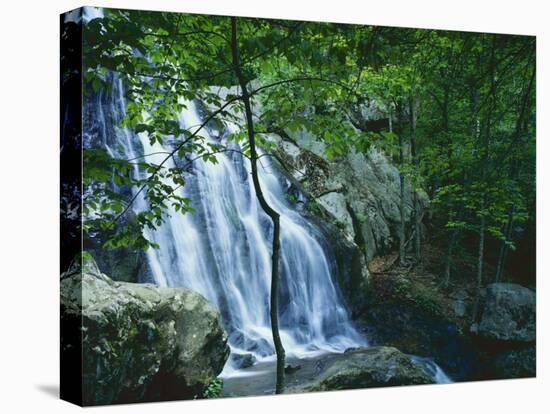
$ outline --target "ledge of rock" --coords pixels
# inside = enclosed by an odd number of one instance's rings
[[[321,372],[313,383],[305,387],[307,391],[322,391],[405,385],[433,384],[435,381],[422,366],[413,362],[410,357],[393,347],[378,346],[362,349],[352,350],[338,356],[329,361],[326,365],[320,368]]]
[[[185,399],[200,395],[208,385],[221,371],[229,354],[226,334],[222,327],[219,313],[199,294],[185,288],[163,288],[148,284],[137,284],[114,281],[100,272],[92,258],[85,258],[81,272],[79,262],[61,276],[61,315],[64,323],[82,324],[83,389],[82,394],[83,405],[95,405],[171,399]],[[62,338],[62,350],[78,348],[78,344],[70,343],[81,338]]]

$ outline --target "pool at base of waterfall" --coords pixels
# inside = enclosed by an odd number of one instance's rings
[[[222,373],[220,377],[223,381],[223,387],[221,396],[228,397],[254,395],[269,395],[274,394],[275,390],[276,376],[276,359],[273,357],[264,359],[247,368],[243,368]],[[299,392],[300,388],[309,384],[313,384],[327,363],[343,354],[325,352],[314,356],[302,357],[287,357],[285,361],[286,370],[285,375],[286,388],[285,392]]]
[[[352,349],[342,353],[333,353],[323,352],[302,357],[290,356],[285,359],[285,393],[296,393],[310,391],[330,390],[319,385],[331,376],[345,376],[350,374],[361,378],[354,387],[353,380],[339,389],[365,388],[398,385],[433,384],[441,384],[453,382],[435,362],[428,358],[407,355],[391,347],[371,347]],[[252,365],[245,368],[225,370],[219,376],[223,381],[223,388],[220,397],[231,397],[274,394],[276,378],[276,360],[274,356],[256,362]],[[343,367],[342,371],[330,374],[337,367]],[[358,357],[362,362],[358,364]]]

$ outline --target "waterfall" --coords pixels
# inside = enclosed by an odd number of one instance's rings
[[[161,286],[189,288],[202,294],[221,312],[223,322],[228,333],[232,354],[252,354],[256,360],[274,358],[274,353],[269,312],[272,224],[258,203],[250,175],[250,162],[239,151],[216,154],[218,164],[195,160],[189,172],[185,173],[186,184],[176,194],[190,199],[195,212],[183,214],[171,210],[166,212],[166,221],[155,231],[146,231],[146,238],[160,245],[160,249],[148,249],[147,256],[154,282]],[[285,199],[286,180],[265,156],[259,162],[259,177],[266,200],[281,216],[281,235],[279,309],[280,333],[287,355],[299,357],[322,352],[342,352],[349,347],[366,346],[366,340],[358,334],[352,324],[335,280],[336,263],[321,233]],[[149,163],[161,163],[174,143],[167,138],[162,146],[157,142],[152,145],[146,133],[136,135],[125,129],[115,128],[115,138],[104,138],[101,144],[117,156],[128,159],[144,154]],[[110,123],[114,125],[124,114],[124,100],[122,82],[114,77],[111,100],[98,98],[96,113],[101,128]],[[180,115],[180,126],[191,131],[203,122],[194,102],[186,102],[187,107]],[[226,143],[223,137],[235,127],[229,125],[222,131],[210,131],[205,128],[199,132],[208,142],[219,143],[239,149],[235,143]],[[143,197],[138,197],[134,205],[136,212],[148,207]],[[176,161],[170,157],[164,165],[169,168],[174,167]],[[107,112],[111,112],[113,119],[107,119]],[[225,371],[233,369],[230,362]],[[135,174],[142,174],[136,167]]]
[[[190,163],[191,168],[185,173],[186,185],[176,190],[179,196],[189,198],[195,212],[182,214],[170,209],[165,212],[165,222],[155,231],[145,229],[145,237],[160,245],[160,249],[149,248],[146,253],[152,280],[141,280],[169,287],[185,287],[200,293],[220,311],[232,353],[221,375],[227,377],[239,374],[236,356],[250,354],[255,361],[275,359],[269,312],[272,224],[258,203],[252,183],[250,161],[240,153],[238,144],[224,140],[226,135],[235,130],[235,125],[226,125],[221,132],[205,128],[199,132],[210,144],[223,144],[232,151],[216,154],[217,164],[198,159]],[[348,348],[369,346],[367,342],[354,328],[335,279],[337,270],[335,260],[321,232],[301,215],[300,202],[294,207],[286,198],[287,179],[272,165],[268,157],[261,157],[258,170],[261,186],[268,203],[280,214],[281,234],[279,301],[280,335],[288,357],[309,357],[328,352],[343,352]],[[113,75],[106,75],[112,82],[111,92],[98,92],[86,103],[84,137],[84,148],[102,147],[113,157],[131,159],[145,155],[148,163],[160,164],[173,148],[174,140],[166,137],[163,144],[151,143],[146,133],[135,134],[125,128],[116,127],[125,114],[125,101],[122,81]],[[179,117],[180,127],[193,131],[203,122],[195,102],[188,102]],[[437,383],[453,382],[434,361],[428,358],[410,356],[413,362],[422,365]],[[135,212],[149,208],[141,194],[132,205]],[[168,169],[186,161],[169,158],[164,164]],[[145,177],[136,164],[133,175]]]

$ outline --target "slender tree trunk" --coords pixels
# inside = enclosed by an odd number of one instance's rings
[[[456,228],[452,230],[451,235],[448,242],[445,258],[444,276],[443,285],[446,289],[449,285],[451,276],[451,271],[453,252],[455,246],[458,238],[459,230]]]
[[[478,257],[476,283],[476,288],[472,316],[472,323],[476,322],[477,318],[481,292],[483,272],[484,247],[485,241],[485,217],[483,214],[480,220],[479,236]],[[480,121],[477,116],[474,122],[475,134],[476,138],[480,136]],[[485,162],[482,162],[482,181],[485,182]],[[485,207],[485,202],[483,202],[481,208],[482,212]],[[487,158],[484,155],[484,160]]]
[[[399,207],[400,213],[399,236],[399,262],[401,266],[405,266],[405,225],[404,202],[404,175],[401,171],[399,175],[400,181],[400,200]],[[400,167],[403,167],[404,159],[404,147],[403,137],[401,131],[398,133],[399,139],[399,146],[400,152],[399,161]],[[392,118],[393,114],[392,108],[390,103],[389,116],[389,132],[393,134],[393,122]],[[399,115],[399,108],[398,113]]]
[[[487,186],[488,176],[489,148],[490,144],[492,117],[496,104],[496,82],[495,78],[496,66],[495,56],[496,42],[496,38],[494,35],[492,45],[490,60],[490,96],[491,100],[488,108],[482,146],[481,169],[481,183]],[[473,310],[472,321],[475,322],[477,318],[483,280],[483,273],[486,224],[486,216],[487,200],[485,192],[482,196],[482,200],[480,208],[479,242],[476,287],[476,293]]]
[[[476,322],[478,312],[481,293],[482,284],[483,280],[483,264],[484,258],[485,236],[485,217],[486,216],[482,215],[480,221],[479,237],[478,254],[477,268],[476,289],[476,293],[473,310],[472,317],[472,322]]]
[[[506,257],[508,250],[508,243],[511,239],[511,235],[513,226],[513,219],[514,209],[510,208],[507,221],[505,228],[504,235],[504,240],[502,240],[498,258],[497,263],[495,277],[495,282],[499,282],[502,280],[504,265]]]
[[[257,165],[258,156],[256,147],[252,108],[251,107],[250,97],[247,89],[246,80],[241,71],[237,38],[237,20],[233,16],[231,20],[232,26],[232,33],[231,42],[234,71],[238,79],[241,90],[243,103],[244,103],[250,153],[252,178],[256,195],[261,207],[267,215],[271,218],[273,225],[271,282],[270,303],[270,314],[272,333],[277,359],[276,388],[275,392],[278,394],[283,393],[285,385],[285,378],[284,374],[285,362],[285,351],[280,337],[278,321],[278,275],[280,244],[280,216],[267,202],[263,194],[259,179]]]
[[[421,223],[421,215],[419,209],[418,196],[417,192],[413,190],[413,196],[414,232],[415,232],[414,237],[414,246],[415,256],[417,260],[421,260],[421,240],[422,236]]]
[[[399,175],[400,185],[400,190],[399,209],[400,213],[399,234],[399,257],[400,265],[403,266],[405,265],[405,256],[406,252],[405,247],[406,240],[405,239],[405,176],[402,170],[404,166],[404,143],[403,134],[400,129],[398,134],[399,140],[399,157],[400,171]]]
[[[414,249],[416,260],[421,260],[421,222],[418,199],[418,194],[415,187],[411,185],[412,191],[413,210],[414,232]],[[416,128],[416,119],[415,102],[414,97],[410,97],[409,104],[409,112],[410,136],[409,141],[410,145],[411,163],[415,169],[414,174],[418,173],[416,170],[417,165],[416,150],[416,140],[415,136]]]

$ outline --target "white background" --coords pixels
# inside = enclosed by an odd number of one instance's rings
[[[78,408],[58,399],[58,236],[59,48],[58,14],[84,4],[75,0],[39,1],[9,0],[2,2],[0,18],[0,71],[0,184],[0,411],[4,413],[30,412],[51,413],[75,412]],[[95,2],[88,5],[273,17],[385,25],[532,34],[538,36],[537,116],[538,186],[538,379],[533,379],[354,391],[272,397],[254,397],[209,401],[161,403],[107,407],[99,410],[121,413],[166,412],[184,412],[341,413],[345,410],[366,413],[420,412],[425,413],[530,413],[549,412],[549,382],[548,312],[550,301],[547,282],[549,265],[547,253],[549,228],[548,207],[549,198],[543,187],[548,181],[548,168],[544,168],[543,159],[549,160],[547,137],[550,100],[548,95],[549,53],[549,11],[544,8],[545,1],[478,1],[462,0],[449,1],[341,0],[333,1],[277,0],[273,1],[215,0],[113,0]]]

